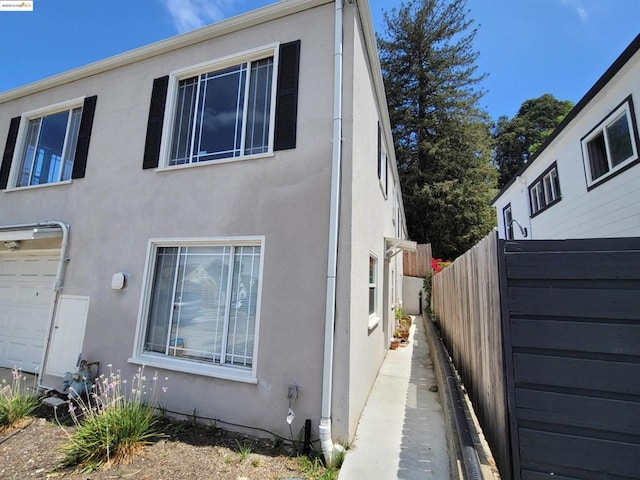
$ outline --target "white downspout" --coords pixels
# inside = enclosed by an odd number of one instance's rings
[[[342,446],[333,444],[331,430],[331,407],[334,346],[335,312],[337,262],[339,218],[342,148],[342,121],[343,43],[342,39],[343,19],[343,0],[335,0],[335,7],[334,72],[334,102],[333,106],[334,116],[333,120],[331,193],[329,227],[328,258],[326,300],[323,375],[321,417],[319,428],[321,447],[325,462],[330,466],[333,462],[335,452]]]

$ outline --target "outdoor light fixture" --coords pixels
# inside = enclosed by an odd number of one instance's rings
[[[524,238],[526,238],[528,234],[527,228],[522,226],[517,220],[513,219],[509,222],[508,228],[510,228],[514,223],[518,226],[523,237]]]
[[[6,241],[4,242],[4,246],[10,251],[15,251],[19,249],[22,243],[18,240],[13,240],[11,241]]]

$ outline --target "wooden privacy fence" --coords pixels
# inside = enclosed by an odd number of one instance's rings
[[[561,240],[502,241],[493,232],[434,278],[432,303],[445,343],[465,385],[503,478],[516,480],[595,479],[640,479],[640,238]]]
[[[432,255],[430,244],[418,244],[415,252],[404,251],[403,256],[403,273],[405,276],[416,277],[425,277],[431,269]]]
[[[506,394],[501,326],[497,244],[497,235],[494,231],[444,270],[434,276],[432,291],[432,307],[448,351],[461,376],[503,478],[509,479],[510,464]]]

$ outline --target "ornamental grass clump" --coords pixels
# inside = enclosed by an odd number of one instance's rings
[[[27,379],[20,369],[12,368],[12,381],[9,383],[3,379],[0,385],[0,432],[5,430],[18,424],[29,416],[38,406],[40,402],[35,385],[35,376],[34,379],[34,385],[30,387],[26,385]]]
[[[111,372],[112,365],[108,365],[110,371],[108,376],[100,375],[91,392],[70,401],[69,412],[76,428],[69,436],[69,440],[63,447],[64,458],[63,463],[67,466],[77,465],[86,470],[93,470],[105,465],[124,463],[130,462],[143,446],[150,443],[162,435],[154,429],[157,421],[155,413],[158,378],[156,373],[148,386],[143,367],[139,368],[128,389],[127,380],[122,380],[120,371]],[[166,386],[161,389],[166,392]]]

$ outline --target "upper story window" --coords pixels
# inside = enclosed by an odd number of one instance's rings
[[[638,136],[632,100],[630,96],[608,116],[586,136],[582,140],[582,147],[588,186],[590,188],[621,172],[639,160],[637,150]]]
[[[271,107],[273,96],[273,55],[263,59],[247,62],[180,80],[178,84],[174,113],[169,166],[243,156],[268,152],[270,148]]]
[[[270,153],[274,151],[295,148],[296,140],[297,106],[300,41],[268,46],[230,57],[188,68],[154,80],[147,131],[143,168],[167,167],[246,158]]]
[[[96,96],[74,100],[26,113],[11,120],[5,151],[0,169],[0,188],[12,188],[33,186],[56,183],[84,177],[90,137],[96,101]]]
[[[72,109],[29,120],[26,136],[26,140],[21,157],[21,164],[18,175],[17,187],[50,183],[71,179],[71,171],[79,130],[82,107]]]
[[[504,207],[503,212],[503,219],[505,231],[505,240],[514,240],[513,219],[511,204],[510,203]]]
[[[556,165],[555,163],[550,167],[539,177],[533,183],[529,188],[529,192],[531,211],[532,216],[533,216],[561,200],[560,184]]]
[[[384,147],[382,131],[382,127],[379,121],[377,133],[378,141],[377,164],[378,179],[379,179],[381,188],[386,198],[388,191],[388,180],[387,176],[388,172],[388,157],[386,151]]]

